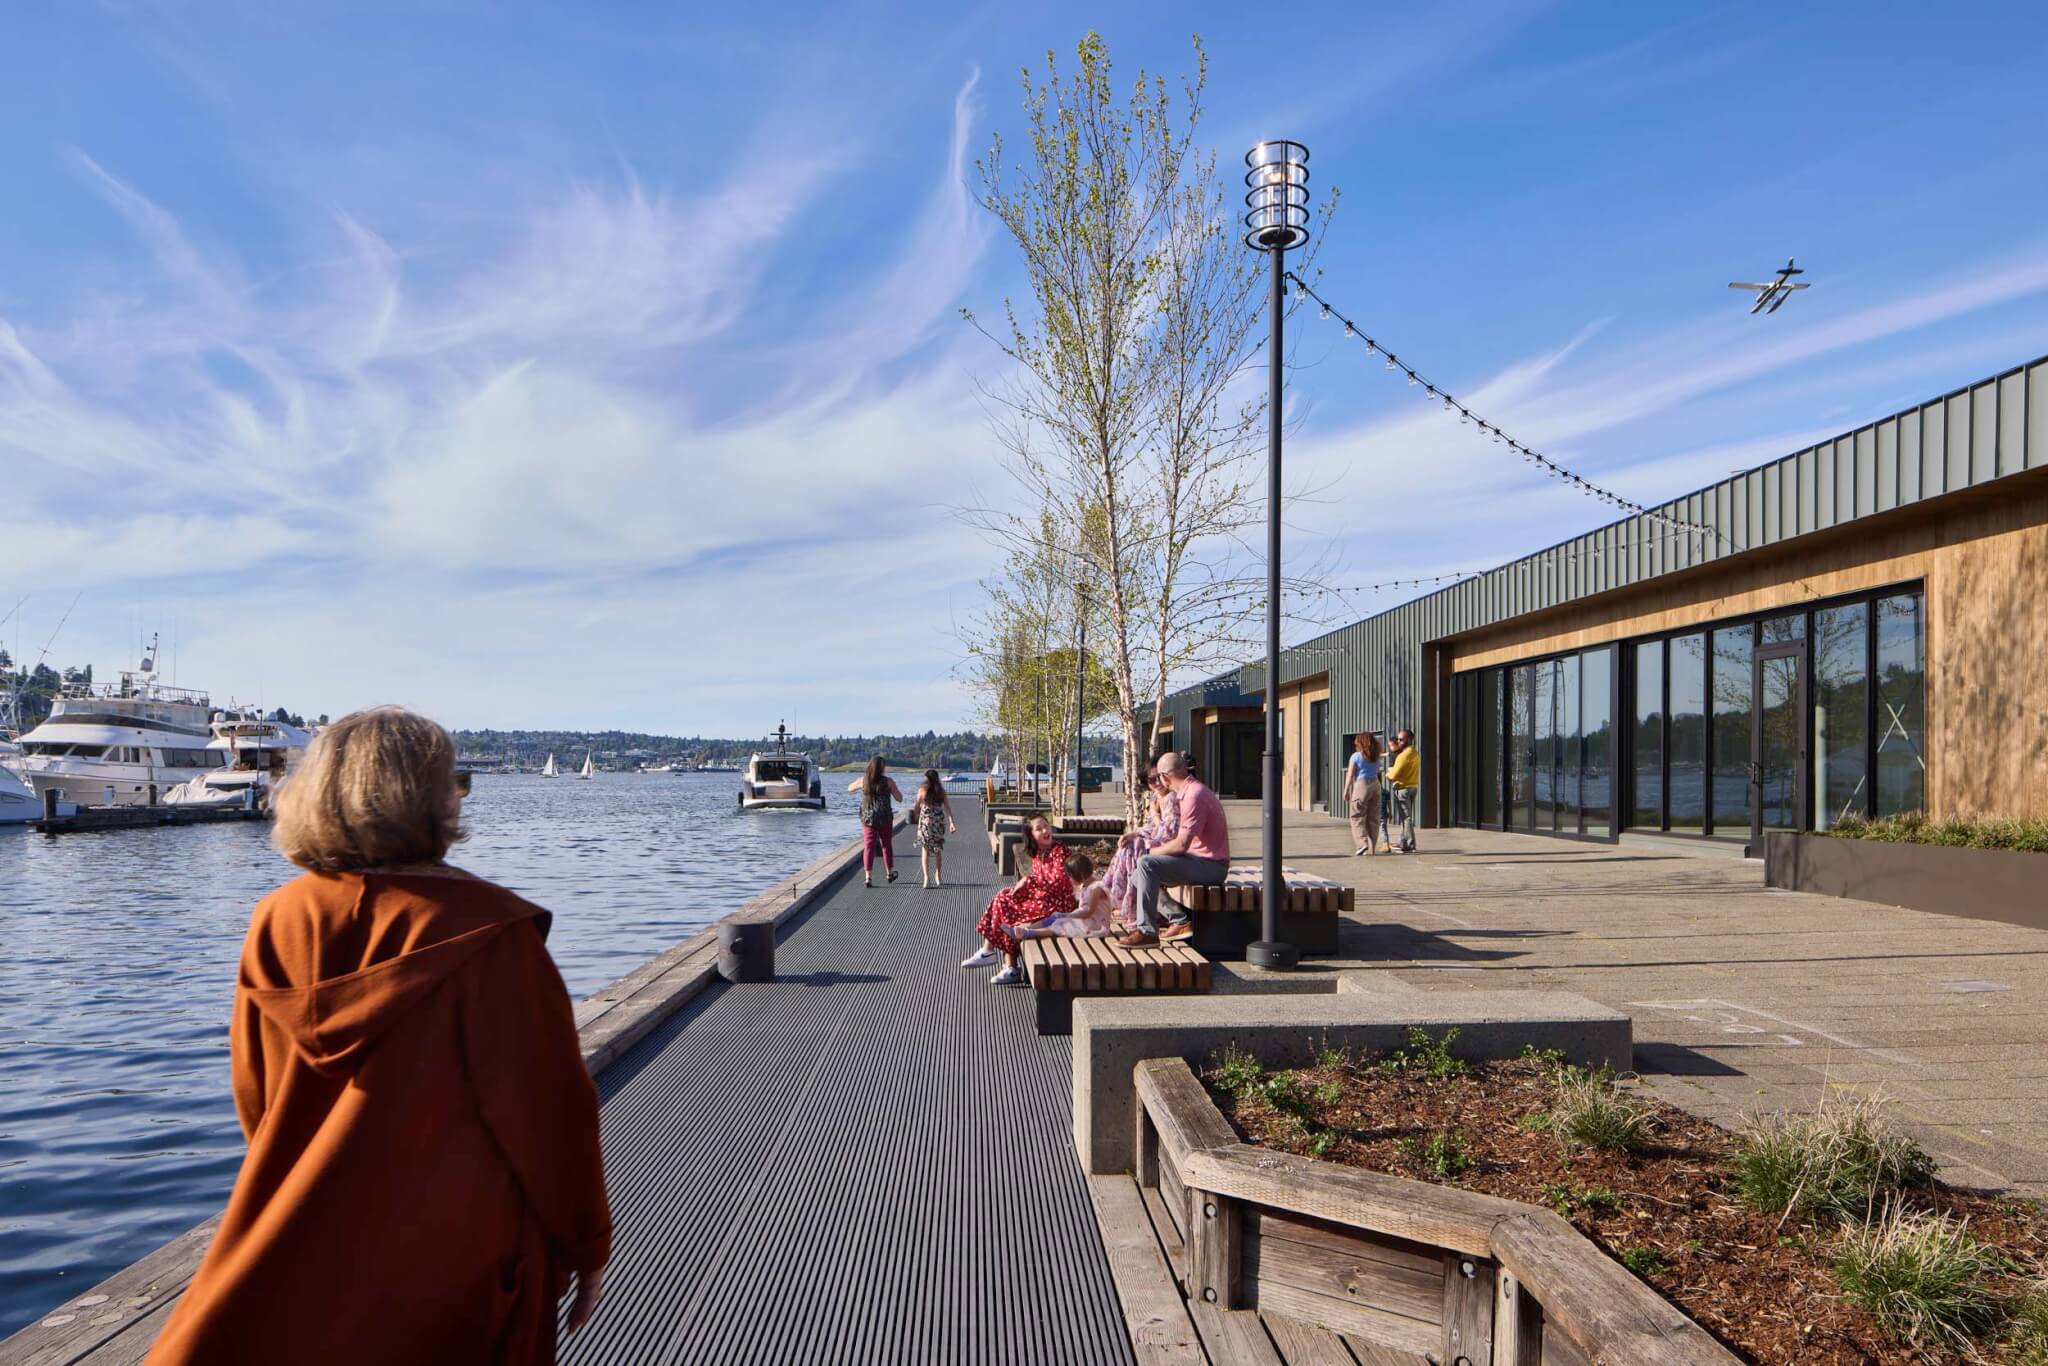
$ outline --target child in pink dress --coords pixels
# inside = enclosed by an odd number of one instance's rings
[[[1070,912],[1055,913],[1036,921],[1014,927],[1012,933],[1018,938],[1059,936],[1068,937],[1090,937],[1110,934],[1113,903],[1107,888],[1097,876],[1092,862],[1087,856],[1076,853],[1067,858],[1065,870],[1072,884],[1077,908]]]

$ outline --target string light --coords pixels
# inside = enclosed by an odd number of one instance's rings
[[[1656,510],[1587,481],[1555,461],[1503,435],[1499,428],[1480,420],[1480,430],[1490,431],[1497,441],[1504,440],[1509,449],[1522,455],[1528,462],[1544,470],[1548,477],[1559,479],[1588,494],[1641,517],[1696,537],[1714,536],[1725,541],[1715,529]],[[1367,336],[1367,346],[1385,356],[1388,369],[1403,369],[1409,386],[1422,385],[1429,400],[1441,399],[1447,412],[1457,411],[1462,422],[1476,420],[1473,414],[1447,392],[1422,379],[1416,370],[1406,365],[1388,348]],[[1318,301],[1322,318],[1336,317],[1344,323],[1344,335],[1348,338],[1358,336],[1355,324],[1291,271],[1288,276],[1299,290]]]

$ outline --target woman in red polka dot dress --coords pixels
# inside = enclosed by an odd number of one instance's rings
[[[1017,964],[1019,949],[1010,927],[1073,911],[1077,904],[1073,886],[1065,868],[1064,847],[1055,840],[1048,819],[1036,816],[1027,826],[1020,857],[1029,857],[1030,868],[1015,886],[998,891],[977,926],[984,945],[962,962],[962,967],[975,968],[995,963],[1000,955],[1006,962],[990,980],[994,985],[1012,985],[1025,980]]]

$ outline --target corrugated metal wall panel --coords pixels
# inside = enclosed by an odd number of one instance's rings
[[[2003,477],[2025,468],[2026,390],[2024,371],[2015,371],[1999,379],[1997,409],[1998,419],[1996,475]]]
[[[2027,388],[2027,414],[2025,464],[2030,468],[2048,465],[2048,363],[2037,363],[2029,369]]]
[[[1971,434],[1971,402],[1968,391],[1949,396],[1945,402],[1945,472],[1946,487],[1952,490],[1969,487],[1971,467],[1969,445]]]
[[[1998,388],[1995,382],[1988,382],[1976,387],[1971,394],[1972,427],[1967,453],[1971,482],[1975,484],[1987,482],[1998,475],[1997,458]]]
[[[1900,496],[1899,477],[1899,423],[1895,420],[1888,420],[1875,428],[1876,444],[1874,502],[1873,511],[1884,511],[1896,506]]]

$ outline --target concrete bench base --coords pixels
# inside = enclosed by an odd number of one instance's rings
[[[1525,1046],[1560,1050],[1575,1064],[1626,1071],[1632,1067],[1631,1017],[1572,993],[1542,991],[1421,992],[1346,979],[1337,993],[1214,995],[1191,998],[1084,998],[1073,1005],[1072,1110],[1076,1151],[1090,1173],[1105,1174],[1128,1171],[1134,1136],[1133,1067],[1145,1059],[1181,1057],[1198,1069],[1232,1046],[1271,1066],[1305,1066],[1326,1045],[1359,1053],[1383,1053],[1406,1045],[1408,1029],[1420,1026],[1436,1037],[1452,1027],[1460,1031],[1451,1052],[1469,1060],[1520,1056]]]

